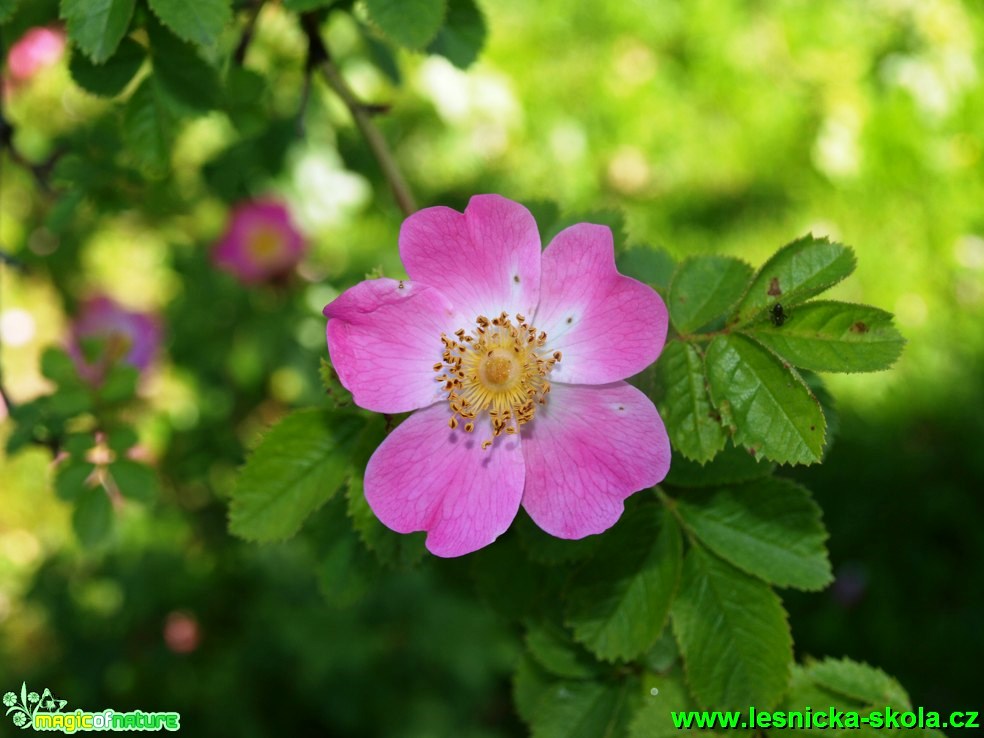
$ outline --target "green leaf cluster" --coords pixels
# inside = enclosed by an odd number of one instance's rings
[[[803,372],[864,372],[888,369],[900,355],[904,343],[889,314],[876,308],[831,300],[809,300],[847,277],[856,266],[851,248],[808,235],[784,246],[757,271],[738,258],[699,255],[677,265],[665,294],[674,334],[652,373],[653,392],[677,453],[702,464],[712,461],[731,441],[755,456],[784,464],[818,463],[825,449],[828,419],[817,393]]]

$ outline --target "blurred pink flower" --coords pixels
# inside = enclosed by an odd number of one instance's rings
[[[57,63],[63,56],[66,44],[66,38],[63,30],[56,27],[36,27],[30,29],[19,39],[11,45],[8,54],[6,67],[12,82],[16,84],[26,82],[39,72]]]
[[[72,322],[69,352],[73,358],[80,376],[91,384],[98,384],[103,380],[108,369],[118,361],[123,361],[143,371],[152,363],[161,342],[161,328],[156,318],[149,314],[127,310],[109,297],[101,295],[89,299],[84,302],[78,315]],[[97,342],[97,353],[91,356],[85,344],[91,340]]]
[[[165,642],[169,650],[175,653],[182,654],[190,653],[196,650],[200,644],[201,638],[201,628],[196,618],[191,614],[179,611],[173,611],[167,614],[163,633]]]
[[[307,248],[305,241],[293,224],[289,212],[283,203],[272,200],[260,200],[240,204],[234,209],[231,220],[224,235],[213,251],[213,260],[218,267],[231,273],[247,284],[258,283],[284,276],[300,261]]]
[[[473,197],[463,214],[443,206],[421,210],[404,221],[399,240],[400,255],[411,280],[375,279],[353,286],[326,307],[328,349],[339,378],[361,407],[385,414],[416,411],[384,440],[368,463],[365,475],[366,500],[381,521],[396,532],[428,531],[426,547],[438,556],[459,556],[488,545],[509,527],[521,504],[540,528],[557,537],[573,539],[603,532],[620,519],[625,498],[662,480],[670,467],[670,444],[659,414],[647,395],[623,381],[651,364],[660,354],[669,325],[665,305],[653,289],[616,271],[612,231],[601,225],[577,224],[559,233],[542,253],[535,220],[523,206],[494,194]]]

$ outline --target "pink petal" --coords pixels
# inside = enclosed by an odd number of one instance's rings
[[[365,497],[376,515],[386,526],[400,533],[427,530],[426,547],[437,556],[452,557],[470,553],[491,543],[508,528],[517,513],[523,492],[524,464],[518,437],[498,438],[487,451],[480,448],[485,436],[478,429],[471,435],[448,427],[449,410],[446,406],[436,405],[414,413],[385,439],[368,462],[365,477]]]
[[[637,491],[653,486],[662,480],[670,468],[670,445],[663,422],[650,399],[633,386],[620,382],[605,386],[553,385],[547,405],[538,409],[532,424],[523,427],[522,448],[527,468],[523,506],[537,524],[548,533],[561,538],[575,539],[602,532],[617,522],[623,510],[623,500]]]
[[[493,317],[504,311],[530,316],[537,305],[540,277],[540,241],[536,223],[527,209],[519,204],[497,195],[479,195],[472,197],[463,214],[446,207],[433,207],[419,211],[404,221],[399,240],[401,258],[409,276],[413,279],[437,288],[451,300],[462,319],[471,324],[478,315]]]
[[[430,405],[446,396],[436,378],[433,365],[441,361],[442,350],[441,333],[453,333],[450,302],[435,289],[411,282],[388,279],[362,281],[344,293],[323,309],[328,320],[326,332],[330,358],[343,386],[353,393],[355,403],[364,408],[381,413],[401,413]]]
[[[663,346],[668,328],[668,313],[662,300],[654,290],[634,279],[619,274],[615,265],[613,237],[608,227],[584,223],[569,227],[557,235],[543,253],[540,301],[533,325],[548,335],[548,348],[562,351],[562,360],[551,372],[551,381],[575,384],[605,384],[634,375],[656,360]]]

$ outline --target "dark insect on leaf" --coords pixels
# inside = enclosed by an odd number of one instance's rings
[[[779,327],[783,325],[788,317],[781,304],[782,303],[777,303],[770,309],[770,317],[773,324],[777,327]]]

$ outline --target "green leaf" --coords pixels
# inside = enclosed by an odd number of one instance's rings
[[[118,454],[124,453],[138,443],[138,435],[130,426],[122,426],[109,431],[107,439],[107,444],[111,450]]]
[[[59,385],[73,385],[78,384],[79,378],[73,361],[64,350],[52,347],[45,350],[42,355],[40,364],[41,372],[43,376]]]
[[[349,456],[354,442],[364,426],[363,418],[319,410],[306,410],[289,415],[267,433],[248,460],[239,478],[230,506],[230,531],[241,538],[262,542],[285,539],[295,534],[307,517],[335,495],[344,482],[352,466]]]
[[[683,341],[673,340],[667,344],[655,365],[656,379],[661,391],[657,405],[664,421],[674,450],[693,460],[703,463],[708,461],[724,448],[728,435],[721,424],[719,416],[711,404],[706,385],[703,361],[696,347]]]
[[[94,464],[83,461],[73,460],[59,466],[55,480],[55,490],[60,499],[70,501],[77,499],[86,488],[86,483],[95,468]]]
[[[705,738],[716,734],[707,729],[688,729],[676,728],[670,712],[684,712],[695,711],[697,707],[687,689],[681,670],[677,667],[665,675],[646,675],[643,682],[644,696],[642,705],[633,717],[628,733],[629,738]]]
[[[543,668],[558,677],[569,679],[590,679],[598,676],[597,664],[583,648],[571,641],[569,634],[562,627],[550,622],[542,622],[527,628],[526,643],[530,653]]]
[[[320,553],[321,559],[315,570],[319,588],[329,604],[338,607],[348,607],[361,600],[372,588],[380,575],[380,569],[374,558],[359,541],[346,519],[343,499],[335,499],[328,503],[320,516],[317,528],[317,538],[324,544]]]
[[[69,418],[91,410],[92,406],[92,394],[87,388],[76,386],[69,386],[60,389],[50,396],[48,403],[48,408],[53,415],[63,418]]]
[[[354,472],[349,481],[347,492],[347,511],[353,526],[363,544],[378,557],[379,561],[385,565],[397,568],[409,568],[419,563],[426,553],[424,543],[427,533],[398,534],[387,528],[378,520],[366,501],[364,494],[364,480],[361,474]]]
[[[779,708],[783,712],[798,712],[802,714],[811,706],[815,711],[818,705],[829,710],[828,706],[843,712],[851,711],[863,715],[870,712],[864,701],[852,698],[825,688],[809,677],[808,669],[794,663],[788,691]],[[864,738],[877,738],[877,736],[901,736],[912,731],[896,730],[878,730],[859,723],[858,728],[827,729],[783,726],[774,726],[767,730],[767,735],[778,738],[782,735],[791,736],[821,738],[826,735],[841,736],[860,736]],[[882,701],[881,710],[888,703]]]
[[[0,24],[4,23],[12,17],[19,4],[20,0],[0,0]]]
[[[622,733],[622,723],[627,719],[625,704],[627,687],[589,681],[556,683],[547,689],[540,699],[531,724],[531,738],[609,738]]]
[[[263,75],[253,70],[233,64],[229,69],[226,78],[222,108],[238,131],[245,136],[251,136],[262,132],[267,122],[267,112],[265,104],[267,93],[267,80]]]
[[[623,274],[634,278],[664,292],[669,289],[670,283],[677,266],[676,262],[670,254],[662,249],[652,248],[645,246],[638,245],[616,252],[616,264],[619,272]]]
[[[429,53],[442,55],[459,68],[466,69],[476,61],[486,41],[487,29],[483,13],[473,0],[448,0],[445,23],[427,49]]]
[[[147,173],[154,175],[160,175],[170,167],[171,147],[175,137],[178,117],[171,101],[167,97],[158,79],[153,75],[143,81],[127,102],[124,113],[124,139],[131,154],[138,165]]]
[[[736,304],[745,292],[753,272],[752,266],[738,259],[724,256],[699,256],[688,259],[679,265],[674,274],[669,288],[667,305],[673,324],[680,333],[691,333],[723,315]]]
[[[664,485],[674,487],[695,488],[712,487],[728,484],[745,482],[770,475],[775,470],[775,464],[763,458],[757,458],[745,449],[730,444],[709,462],[703,465],[680,456],[674,457]]]
[[[148,0],[148,4],[157,17],[178,36],[184,40],[204,46],[210,46],[215,42],[226,25],[232,21],[231,0]]]
[[[85,546],[90,547],[98,544],[107,537],[112,527],[113,513],[111,504],[105,490],[100,486],[82,489],[77,498],[72,520],[74,530],[80,542]]]
[[[146,51],[143,46],[129,38],[124,38],[113,55],[101,65],[94,64],[81,54],[72,53],[69,67],[71,75],[75,82],[86,91],[99,96],[114,97],[122,93],[140,68],[146,56]]]
[[[127,458],[120,458],[110,464],[109,471],[119,490],[123,496],[136,501],[146,503],[156,498],[159,493],[159,483],[156,473],[148,466]]]
[[[712,401],[720,412],[725,423],[734,428],[734,438],[736,442],[779,463],[812,463],[819,461],[824,442],[825,420],[819,403],[799,376],[766,349],[746,337],[735,335],[720,335],[712,341],[704,357]]]
[[[61,0],[60,17],[66,21],[69,36],[72,41],[97,64],[103,63],[113,55],[128,29],[134,10],[136,0]]]
[[[668,623],[664,628],[659,638],[650,650],[640,659],[640,663],[649,671],[661,673],[666,672],[679,660],[680,656],[678,648],[671,629]]]
[[[135,394],[139,380],[140,372],[137,368],[124,362],[117,362],[110,369],[98,392],[100,400],[106,403],[113,404],[122,403],[132,399]]]
[[[707,547],[722,558],[747,572],[777,586],[811,590],[821,589],[831,582],[832,574],[825,543],[828,536],[821,519],[821,511],[807,489],[791,481],[778,478],[768,478],[743,485],[725,488],[688,496],[677,501],[677,507],[686,524]]]
[[[889,368],[900,355],[905,341],[893,325],[891,314],[873,307],[830,301],[816,301],[786,312],[786,319],[781,327],[766,321],[746,327],[745,332],[797,367],[824,372],[870,372]]]
[[[427,46],[436,36],[443,23],[446,9],[446,0],[366,0],[366,6],[370,19],[385,35],[395,42],[409,49],[420,50]]]
[[[835,659],[829,658],[806,666],[805,673],[816,684],[833,692],[875,707],[884,707],[888,705],[902,709],[910,709],[911,705],[908,695],[897,681],[879,669],[871,666],[846,659]]]
[[[86,454],[95,444],[95,436],[90,432],[84,432],[82,433],[73,433],[66,436],[62,444],[62,448],[68,452],[73,457],[77,459],[84,459]]]
[[[742,572],[695,545],[691,547],[684,564],[680,589],[672,608],[673,627],[684,659],[688,683],[699,704],[706,709],[725,710],[746,709],[749,705],[768,710],[777,703],[787,686],[792,659],[792,641],[785,613],[778,597],[767,584]]]
[[[664,510],[653,505],[644,505],[620,524],[615,535],[609,534],[603,540],[595,556],[575,572],[566,592],[566,623],[573,629],[575,638],[603,660],[633,659],[650,648],[661,634],[680,577],[682,540],[678,525]]]
[[[531,723],[537,714],[540,701],[557,681],[544,669],[528,653],[524,653],[520,658],[519,664],[513,676],[512,685],[513,700],[517,713],[524,722]]]
[[[206,111],[216,107],[220,102],[221,87],[217,70],[206,62],[199,54],[195,46],[182,40],[158,23],[150,23],[148,27],[155,76],[171,98],[184,104],[194,111]]]
[[[823,238],[818,238],[808,235],[783,247],[765,263],[756,275],[734,314],[733,321],[739,324],[743,324],[759,316],[779,302],[786,308],[796,305],[827,289],[851,274],[855,267],[856,260],[853,252],[850,248]]]

